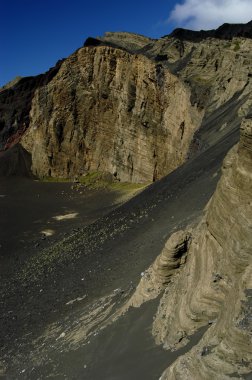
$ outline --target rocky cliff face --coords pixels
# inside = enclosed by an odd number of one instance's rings
[[[168,347],[173,347],[184,343],[189,335],[199,326],[208,323],[210,326],[200,342],[183,357],[181,357],[163,374],[162,379],[214,379],[238,378],[252,371],[252,353],[251,349],[252,329],[251,313],[252,309],[252,248],[251,220],[252,206],[251,202],[252,180],[251,174],[252,158],[252,119],[243,121],[241,128],[241,137],[239,145],[234,147],[227,156],[223,165],[223,174],[216,191],[207,208],[205,217],[193,233],[192,244],[188,254],[188,262],[184,268],[165,293],[154,324],[154,332],[158,341],[162,342]],[[165,316],[166,324],[161,321],[162,315]]]
[[[251,313],[252,309],[252,222],[252,205],[251,201],[252,183],[251,169],[252,165],[252,119],[245,119],[242,124],[240,142],[228,153],[223,164],[222,175],[216,190],[205,211],[205,215],[194,231],[179,231],[172,235],[161,254],[150,269],[146,272],[129,304],[136,306],[149,299],[155,297],[165,288],[153,325],[153,333],[157,342],[168,349],[175,350],[186,345],[196,330],[204,326],[209,326],[202,339],[188,352],[177,359],[163,374],[161,379],[218,379],[241,378],[252,371],[252,353],[251,349],[252,335]]]
[[[192,94],[192,103],[197,105],[205,110],[206,116],[233,99],[235,93],[238,98],[244,98],[247,94],[251,93],[251,46],[252,24],[244,25],[244,30],[248,30],[247,38],[243,37],[244,33],[237,33],[235,25],[224,26],[213,32],[213,34],[180,30],[184,32],[178,35],[176,31],[169,36],[165,36],[158,40],[150,40],[144,47],[135,50],[135,53],[140,53],[157,62],[178,76],[191,88]],[[125,47],[125,41],[119,33],[113,36],[109,34],[102,39],[107,42],[111,37],[111,41],[119,46]],[[196,36],[203,34],[204,38],[190,38],[191,34]],[[225,33],[226,29],[229,29],[229,34]],[[244,113],[246,111],[243,106]]]
[[[31,103],[36,89],[47,84],[57,73],[63,61],[59,61],[54,67],[44,74],[33,77],[17,78],[0,89],[0,152],[6,150],[7,150],[19,142],[23,134],[29,126],[30,121],[29,114],[31,107]]]
[[[30,79],[22,79],[12,87],[0,92],[1,130],[0,142],[3,149],[7,149],[20,141],[23,147],[31,154],[33,173],[40,177],[47,176],[70,177],[84,174],[89,171],[109,171],[120,181],[147,182],[156,180],[175,169],[189,157],[220,140],[225,136],[229,136],[230,146],[238,141],[238,132],[241,118],[251,113],[252,108],[251,87],[252,39],[251,41],[252,23],[244,25],[233,25],[225,24],[215,31],[195,32],[184,30],[176,30],[170,35],[157,40],[129,33],[106,33],[104,37],[89,38],[84,46],[46,75]]]
[[[54,176],[65,177],[84,174],[89,171],[108,171],[121,181],[144,182],[158,179],[182,164],[186,157],[192,135],[199,126],[201,121],[200,112],[190,104],[190,93],[178,79],[168,71],[155,64],[143,56],[133,55],[118,49],[100,46],[80,49],[63,63],[59,72],[51,82],[37,91],[33,99],[30,115],[30,127],[22,140],[22,144],[32,155],[34,173],[39,176]]]
[[[252,75],[251,71],[252,57],[251,53],[252,43],[251,37],[252,33],[252,22],[244,25],[240,24],[236,25],[225,24],[216,30],[196,32],[181,29],[175,30],[172,34],[157,40],[149,40],[146,45],[134,50],[136,54],[143,54],[177,76],[191,90],[191,103],[204,113],[201,125],[194,137],[190,150],[194,152],[204,149],[220,140],[225,136],[229,136],[233,143],[238,142],[239,136],[239,127],[242,117],[251,113],[252,107]],[[112,43],[125,48],[125,41],[120,33],[112,35],[108,34],[101,40],[108,43],[110,38]],[[132,51],[132,45],[129,44],[128,49]]]

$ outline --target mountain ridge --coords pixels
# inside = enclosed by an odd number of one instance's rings
[[[204,33],[218,35],[222,33],[225,38],[232,35],[231,40],[213,38],[199,39],[184,38],[188,31],[180,29],[161,39],[153,39],[132,33],[122,32],[116,33],[108,32],[103,37],[88,38],[83,47],[61,62],[47,74],[32,78],[23,78],[13,87],[0,92],[0,146],[3,152],[19,142],[32,157],[33,171],[39,177],[54,175],[72,176],[75,171],[77,176],[92,170],[108,171],[121,181],[151,181],[160,178],[174,169],[189,157],[210,144],[212,140],[212,133],[206,125],[212,125],[212,119],[221,109],[228,108],[231,116],[226,112],[219,117],[217,122],[220,134],[229,133],[235,128],[238,139],[239,121],[252,110],[251,87],[251,38],[236,37],[251,28],[252,22],[246,24],[225,24],[216,30]],[[149,129],[146,117],[155,112],[154,104],[164,100],[163,79],[174,74],[183,91],[188,94],[190,101],[186,106],[189,113],[199,114],[189,124],[180,118],[175,126],[168,121],[174,119],[172,110],[167,109],[164,102],[160,109],[160,115],[167,115],[164,130],[153,127]],[[120,125],[126,126],[145,143],[144,136],[147,130],[154,140],[168,133],[166,141],[177,141],[177,152],[170,147],[164,162],[162,147],[157,148],[156,143],[144,149],[149,168],[142,178],[137,168],[139,157],[135,149],[131,150],[129,137],[120,137]],[[119,124],[113,119],[112,123],[116,127],[113,137],[115,147],[111,149],[109,154],[103,152],[99,158],[85,136],[87,130],[94,131],[94,111],[99,117],[99,123],[105,123],[109,129],[109,118],[116,114],[124,115]],[[55,90],[61,82],[65,98],[75,105],[75,111],[57,95],[59,109],[51,115],[46,103],[54,103],[54,89],[50,90],[50,101],[47,94],[44,102],[36,104],[39,92],[47,93],[53,81]],[[148,63],[151,74],[149,79],[147,70],[141,86],[146,86],[146,98],[142,100],[143,107],[134,108],[140,101],[140,92],[136,90],[139,85],[139,71],[134,63],[134,59]],[[117,62],[129,76],[126,80],[128,84],[124,86],[124,97],[121,101],[121,112],[116,107],[118,89],[112,87],[117,80]],[[38,104],[43,122],[47,119],[43,133],[41,126],[36,130],[41,133],[40,154],[31,148],[33,144],[35,129],[42,123],[34,118]],[[69,162],[66,132],[75,136],[74,146],[80,146],[80,155]],[[84,83],[76,95],[72,79],[74,64],[76,68],[75,77],[79,76],[79,83]],[[100,83],[104,82],[102,86],[95,84],[96,78],[94,72],[95,64],[103,73]],[[86,66],[87,59],[76,64],[81,54],[97,57]],[[117,139],[123,142],[125,151],[122,157],[118,156]],[[61,115],[61,131],[52,126],[57,115]],[[46,141],[54,141],[49,150],[44,145]],[[90,70],[90,79],[85,79],[84,70]],[[178,140],[179,129],[183,136],[182,146]],[[98,137],[96,143],[106,145],[106,141]],[[103,53],[111,63],[111,69],[106,64]],[[176,91],[177,103],[184,103]],[[37,162],[43,162],[44,168],[39,169]],[[83,121],[79,115],[84,114],[89,115]],[[70,119],[75,120],[71,126],[66,127]],[[80,98],[85,99],[86,106],[81,105]],[[97,89],[90,92],[90,85]],[[198,36],[200,32],[189,31]],[[136,58],[127,58],[127,53]],[[92,109],[85,109],[89,103]],[[184,158],[178,160],[179,155]],[[54,158],[62,156],[60,160]],[[75,128],[76,121],[79,126]],[[158,166],[163,168],[155,170]]]
[[[177,28],[171,33],[167,36],[182,39],[194,41],[199,41],[203,39],[209,38],[228,39],[228,40],[237,37],[252,38],[252,21],[245,24],[240,23],[225,23],[216,29],[208,30],[204,30],[194,31],[182,28]]]
[[[4,150],[0,153],[0,175],[35,174],[41,178],[84,175],[90,171],[109,171],[116,181],[155,181],[129,201],[105,213],[101,217],[58,236],[54,241],[46,238],[44,232],[53,226],[47,218],[41,239],[29,242],[30,231],[19,241],[24,250],[13,251],[5,246],[7,272],[3,272],[0,299],[2,313],[0,333],[1,337],[0,377],[31,379],[45,377],[105,379],[156,378],[161,375],[161,379],[246,379],[251,368],[251,233],[252,49],[252,39],[234,36],[231,40],[212,38],[194,42],[168,36],[158,40],[122,33],[109,33],[100,39],[92,39],[62,62],[52,76],[20,80],[13,88],[0,92],[0,142]],[[60,217],[78,215],[79,207],[71,208],[62,191],[64,202]],[[34,209],[34,225],[40,225],[43,211]],[[74,190],[87,191],[81,184],[68,184]],[[10,194],[7,199],[15,213],[17,206]],[[37,191],[31,190],[39,205],[44,204]],[[156,297],[163,291],[162,297],[141,306],[142,302]],[[48,187],[50,200],[54,201],[49,178]],[[80,201],[89,205],[90,199],[84,195]],[[29,197],[22,210],[29,210]],[[139,310],[129,310],[129,306],[140,306]],[[47,210],[51,218],[55,218],[54,211]],[[8,181],[1,177],[1,185]],[[2,190],[2,199],[8,191]]]

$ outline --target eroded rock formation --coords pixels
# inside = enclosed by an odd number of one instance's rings
[[[150,300],[156,298],[171,281],[177,269],[182,267],[185,264],[191,241],[191,233],[188,229],[187,231],[180,230],[171,235],[161,253],[150,267],[146,271],[142,273],[142,278],[132,296],[122,310],[123,314],[130,306],[137,307]]]
[[[246,119],[242,122],[240,143],[231,150],[224,161],[222,177],[212,198],[207,206],[205,216],[192,234],[191,244],[187,256],[187,262],[171,280],[165,290],[153,326],[153,333],[158,343],[173,350],[185,345],[190,337],[199,327],[209,325],[208,329],[198,344],[190,351],[176,360],[173,365],[164,372],[161,379],[216,379],[241,378],[252,371],[252,322],[251,318],[252,304],[252,205],[251,201],[252,187],[251,169],[252,165],[252,119]],[[159,260],[162,278],[167,267]],[[170,240],[173,246],[177,236],[173,235]],[[166,273],[170,275],[170,267]]]
[[[189,157],[229,135],[229,146],[238,141],[238,131],[241,118],[251,113],[252,106],[251,71],[252,26],[251,22],[245,25],[233,25],[225,24],[215,31],[193,32],[186,30],[178,30],[157,40],[130,33],[106,33],[104,37],[89,38],[82,48],[44,75],[32,78],[22,78],[11,86],[0,91],[0,149],[8,149],[19,141],[31,155],[33,172],[38,176],[57,176],[70,177],[92,171],[108,171],[121,181],[146,182],[158,179],[178,167]]]
[[[24,132],[29,126],[30,121],[29,114],[33,97],[36,89],[47,84],[57,73],[63,61],[58,61],[55,66],[43,74],[33,77],[18,77],[14,80],[1,88],[0,89],[0,151],[4,151],[19,143]]]
[[[39,176],[65,177],[82,174],[88,171],[96,171],[109,172],[122,181],[147,182],[160,178],[184,162],[192,136],[200,124],[200,113],[190,104],[190,93],[178,79],[168,71],[161,68],[143,56],[132,55],[124,51],[109,47],[100,46],[82,48],[63,63],[59,72],[50,83],[37,91],[34,97],[30,116],[31,120],[30,127],[22,140],[23,146],[32,153],[33,172]]]

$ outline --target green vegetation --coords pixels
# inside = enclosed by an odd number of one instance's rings
[[[48,177],[44,177],[40,179],[39,180],[39,181],[44,182],[58,183],[65,182],[72,182],[72,180],[68,178],[62,178],[52,177],[46,176]]]
[[[47,176],[40,179],[41,182],[59,183],[66,182],[74,182],[78,186],[82,186],[82,185],[91,189],[106,189],[116,191],[134,191],[146,187],[149,183],[136,183],[122,182],[115,180],[112,174],[102,172],[94,171],[88,173],[85,175],[75,178],[74,180],[70,178],[63,178],[51,177]]]
[[[115,182],[111,184],[110,183],[109,188],[112,190],[132,191],[145,188],[147,185],[148,187],[148,182],[147,184],[141,183],[140,184],[136,183],[130,183],[124,182],[126,183],[120,182]]]
[[[233,47],[233,50],[236,51],[240,50],[240,42],[239,40],[235,40],[232,42],[227,42],[224,46],[224,48],[229,48]]]
[[[92,171],[94,172],[90,172],[83,176],[79,177],[78,178],[78,182],[90,188],[96,189],[100,188],[107,187],[108,184],[112,182],[112,175],[100,172]]]
[[[195,75],[190,78],[195,82],[197,82],[197,84],[202,85],[207,85],[211,83],[212,82],[212,78],[208,76],[209,77],[203,76]]]
[[[234,51],[236,51],[240,50],[240,45],[239,41],[235,41]]]
[[[224,44],[224,48],[230,48],[231,46],[231,42],[228,42]]]
[[[79,183],[92,189],[98,189],[105,188],[109,190],[120,191],[132,191],[140,189],[146,186],[148,184],[141,184],[131,183],[116,181],[110,173],[95,172],[91,172],[83,176],[79,177],[78,179]]]

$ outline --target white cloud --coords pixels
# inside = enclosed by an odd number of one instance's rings
[[[168,21],[174,23],[179,27],[183,27],[195,30],[215,28],[226,22],[229,23],[244,23],[249,22],[252,18],[252,0],[184,0],[183,3],[176,4],[170,14]]]

